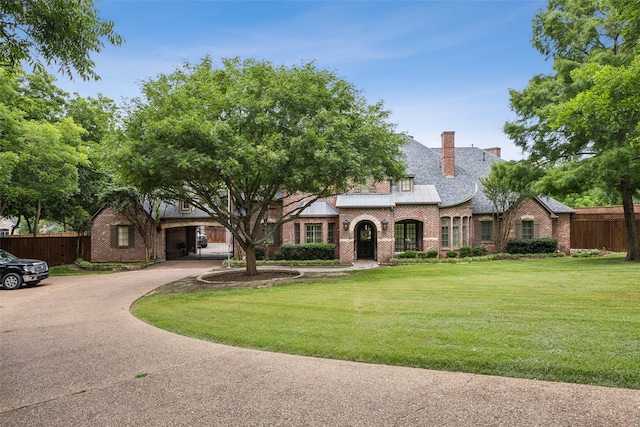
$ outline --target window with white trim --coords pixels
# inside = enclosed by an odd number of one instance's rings
[[[445,217],[441,218],[441,247],[444,248],[449,248],[450,246],[450,218],[448,217]]]
[[[322,243],[322,224],[306,224],[306,243]]]

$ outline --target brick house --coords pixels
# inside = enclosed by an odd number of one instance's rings
[[[493,204],[484,194],[480,179],[490,173],[491,164],[500,161],[500,148],[483,149],[472,147],[455,147],[455,132],[444,132],[441,136],[441,147],[429,148],[409,137],[402,149],[408,165],[408,176],[399,182],[372,182],[357,186],[349,192],[314,202],[301,213],[298,218],[274,229],[274,237],[267,246],[270,256],[282,244],[331,243],[336,244],[336,257],[344,264],[351,264],[354,260],[371,259],[387,264],[394,254],[408,250],[436,250],[441,253],[467,246],[484,246],[491,252],[495,246]],[[551,198],[541,196],[529,199],[518,208],[510,238],[552,237],[558,239],[559,251],[570,253],[570,218],[573,210]],[[135,237],[130,238],[131,248],[114,247],[114,226],[119,221],[106,211],[94,217],[92,232],[92,255],[94,245],[104,247],[107,242],[111,242],[111,251],[140,256]],[[156,230],[159,248],[169,248],[171,228],[181,227],[186,230],[184,238],[195,234],[186,228],[203,221],[213,222],[210,218],[198,217],[198,212],[176,214],[174,206],[171,215],[163,215]],[[267,227],[274,227],[286,208],[292,211],[301,205],[290,202],[301,195],[285,196],[270,208]],[[237,244],[234,256],[241,257],[241,253]],[[101,260],[110,257],[104,252],[100,256]],[[120,227],[123,240],[125,231]]]
[[[384,182],[358,186],[349,193],[316,202],[296,220],[282,226],[282,243],[287,244],[318,242],[336,243],[336,254],[344,265],[359,259],[373,259],[385,264],[397,253],[409,250],[437,250],[442,253],[466,246],[485,246],[491,251],[495,245],[492,202],[484,195],[480,178],[489,175],[492,163],[500,161],[500,148],[481,149],[473,147],[455,147],[455,132],[444,132],[441,136],[441,147],[429,148],[409,137],[403,149],[408,166],[408,176],[398,183]],[[570,220],[572,209],[551,198],[541,196],[526,201],[515,214],[515,223],[509,238],[552,237],[558,239],[559,251],[570,253]]]

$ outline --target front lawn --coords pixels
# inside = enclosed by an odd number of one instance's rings
[[[558,258],[461,264],[414,265],[353,272],[343,277],[306,280],[269,288],[233,289],[176,295],[154,294],[140,300],[131,308],[135,315],[159,327],[182,334],[215,342],[270,351],[375,363],[640,389],[640,264],[626,262],[619,256],[596,258]]]

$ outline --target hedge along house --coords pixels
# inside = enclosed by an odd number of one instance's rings
[[[282,226],[282,244],[331,243],[336,244],[336,255],[344,265],[356,260],[369,259],[387,264],[395,254],[409,250],[427,251],[436,250],[442,254],[466,246],[484,246],[490,251],[495,250],[494,222],[495,218],[491,201],[484,195],[481,178],[489,175],[492,163],[500,161],[500,148],[481,149],[473,147],[455,148],[455,132],[444,132],[441,136],[441,147],[436,149],[429,148],[409,137],[403,149],[408,166],[408,176],[400,182],[373,182],[354,188],[351,192],[315,202],[302,213],[299,218]],[[558,249],[568,254],[570,247],[570,217],[573,210],[553,199],[546,197],[537,197],[528,200],[519,207],[510,238],[526,238],[549,237],[558,239]]]

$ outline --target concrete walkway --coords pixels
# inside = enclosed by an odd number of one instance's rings
[[[383,366],[269,353],[224,346],[175,335],[143,323],[128,313],[131,303],[157,286],[211,269],[212,261],[168,262],[145,270],[102,275],[49,278],[39,287],[8,291],[0,290],[0,426],[432,426],[640,426],[640,391]]]

